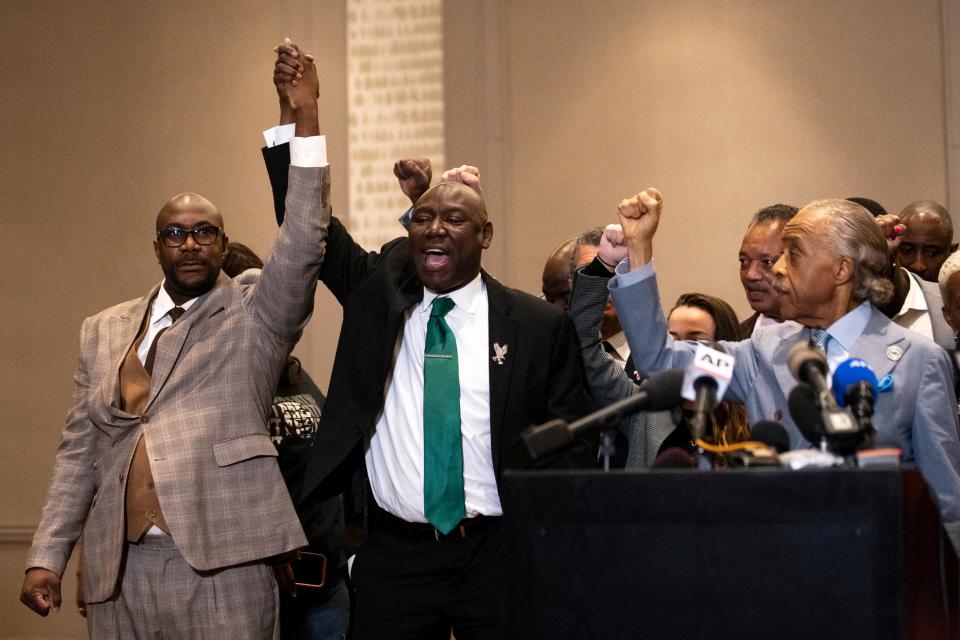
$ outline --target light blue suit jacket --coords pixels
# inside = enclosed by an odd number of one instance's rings
[[[947,353],[931,341],[896,325],[871,306],[871,317],[864,331],[850,351],[851,356],[863,358],[881,381],[889,373],[893,382],[891,390],[879,394],[873,419],[879,444],[902,448],[904,464],[919,468],[932,490],[955,549],[960,550],[960,438],[958,434],[957,403],[953,388],[951,364]],[[723,342],[724,349],[736,359],[733,378],[726,397],[746,404],[750,424],[763,420],[774,420],[783,424],[789,433],[792,449],[809,446],[790,416],[787,399],[797,383],[788,369],[787,357],[794,344],[808,339],[809,330],[792,324],[763,327],[750,339],[739,342]],[[646,376],[665,370],[686,368],[692,359],[697,343],[676,341],[668,334],[655,276],[625,285],[623,274],[618,274],[608,284],[637,369]]]

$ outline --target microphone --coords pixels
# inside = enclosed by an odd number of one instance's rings
[[[824,437],[826,432],[820,412],[817,406],[816,393],[810,385],[800,382],[790,393],[788,399],[788,406],[790,414],[804,438],[812,444],[818,445]]]
[[[775,450],[778,455],[790,449],[790,441],[789,436],[784,426],[777,422],[764,420],[757,423],[751,427],[750,432],[751,432],[750,439],[754,441],[760,442]]]
[[[859,358],[849,358],[838,365],[833,375],[833,389],[838,406],[844,407],[849,405],[855,415],[859,418],[864,414],[868,419],[873,413],[873,408],[877,398],[878,379],[867,363]]]
[[[790,351],[787,361],[788,367],[795,380],[808,384],[820,398],[820,407],[835,406],[831,396],[828,400],[829,393],[826,379],[828,364],[825,355],[820,351],[811,347],[807,344],[802,342],[795,345]]]
[[[693,457],[686,451],[679,447],[669,447],[659,454],[655,459],[652,465],[653,468],[684,468],[689,469],[695,467],[695,463]]]
[[[813,390],[816,409],[820,415],[820,427],[830,446],[831,450],[840,455],[851,455],[861,440],[860,427],[849,411],[839,407],[826,382],[827,360],[823,353],[804,343],[798,343],[791,350],[787,359],[788,367],[793,375],[799,382],[807,384]]]
[[[843,407],[848,406],[857,420],[860,432],[859,445],[866,443],[871,446],[875,432],[872,420],[877,394],[878,379],[866,362],[858,358],[849,358],[838,365],[832,377],[833,390],[838,406]]]
[[[731,381],[736,359],[723,351],[721,346],[717,344],[713,347],[699,343],[692,361],[684,373],[682,393],[683,399],[694,401],[694,414],[690,422],[691,431],[694,439],[702,439],[712,410],[723,397]]]
[[[575,437],[594,429],[599,428],[624,415],[644,410],[651,411],[662,411],[671,409],[680,404],[683,379],[683,371],[672,370],[660,373],[645,380],[634,395],[618,401],[573,422],[569,423],[562,419],[555,419],[543,424],[529,427],[522,432],[521,437],[531,458],[536,460],[573,443]]]
[[[822,401],[824,394],[818,394],[810,385],[801,382],[791,392],[788,399],[788,404],[791,415],[806,440],[813,444],[821,444],[824,440],[832,452],[842,456],[851,455],[862,440],[860,425],[846,408],[842,409],[836,406],[831,393],[827,392],[830,402],[826,407]]]
[[[789,437],[786,430],[781,424],[771,421],[760,421],[751,427],[749,440],[766,445],[767,450],[760,449],[735,451],[726,456],[727,464],[732,467],[757,468],[780,468],[779,454],[789,449]]]

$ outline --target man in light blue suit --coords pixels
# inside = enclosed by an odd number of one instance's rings
[[[877,444],[901,447],[904,465],[918,467],[931,488],[954,548],[960,550],[960,442],[950,361],[946,352],[931,341],[894,324],[874,307],[890,298],[893,286],[885,277],[888,255],[885,237],[871,215],[856,203],[840,200],[825,200],[808,204],[787,224],[783,232],[784,252],[772,269],[784,316],[802,325],[778,325],[761,328],[747,341],[722,344],[737,361],[727,397],[746,404],[750,423],[773,419],[786,425],[793,449],[810,446],[789,416],[787,397],[796,384],[787,366],[788,353],[796,343],[809,340],[814,329],[827,329],[826,354],[832,368],[850,356],[864,359],[882,382],[874,417]],[[668,335],[652,262],[653,240],[661,215],[662,199],[656,189],[648,189],[620,203],[621,236],[615,236],[604,260],[619,264],[609,286],[638,370],[647,376],[666,369],[685,368],[692,359],[697,343],[676,341]]]

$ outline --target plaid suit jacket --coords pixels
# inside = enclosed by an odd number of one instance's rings
[[[108,600],[117,587],[124,542],[124,503],[126,475],[138,437],[143,434],[159,499],[172,536],[185,560],[197,570],[209,570],[269,557],[307,544],[275,459],[277,452],[266,431],[266,421],[278,375],[310,316],[330,218],[328,169],[290,167],[289,214],[262,272],[251,270],[232,280],[222,274],[213,289],[201,297],[159,340],[147,408],[141,417],[117,409],[119,367],[159,286],[142,298],[112,307],[84,321],[80,337],[80,354],[72,400],[40,522],[27,561],[27,567],[44,567],[61,575],[77,538],[84,532],[85,591],[88,602]]]

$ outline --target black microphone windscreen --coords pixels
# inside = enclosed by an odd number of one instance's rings
[[[784,426],[777,422],[764,420],[757,423],[752,426],[750,439],[754,441],[760,442],[774,449],[779,454],[789,450],[790,446],[790,441],[789,436]]]
[[[795,345],[791,349],[787,359],[788,367],[791,373],[796,380],[806,381],[802,369],[803,365],[807,363],[812,363],[820,369],[822,375],[826,375],[828,369],[826,357],[822,352],[809,346],[808,344],[802,342]]]
[[[820,443],[821,435],[825,431],[822,425],[820,412],[817,405],[816,393],[812,387],[804,383],[799,383],[791,392],[788,399],[790,415],[806,440],[813,444]]]
[[[555,419],[543,424],[529,427],[521,433],[521,438],[531,459],[536,460],[566,446],[574,442],[567,423],[561,419]]]
[[[653,468],[691,468],[695,466],[693,457],[683,449],[676,447],[669,447],[657,456],[652,465]]]
[[[646,379],[640,386],[641,390],[646,391],[649,395],[649,404],[647,411],[663,411],[672,409],[680,404],[684,374],[684,370],[668,370]]]

